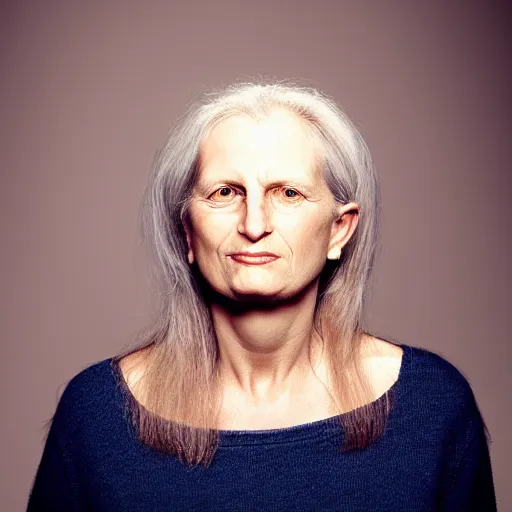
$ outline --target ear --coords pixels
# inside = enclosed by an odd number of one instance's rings
[[[188,219],[185,219],[183,223],[184,230],[186,235],[188,250],[187,256],[189,264],[192,265],[194,261],[194,255],[191,242],[191,228]]]
[[[351,202],[338,207],[335,219],[333,221],[331,232],[331,236],[328,248],[327,259],[332,260],[340,259],[343,247],[347,244],[356,229],[359,217],[359,206],[355,203]]]

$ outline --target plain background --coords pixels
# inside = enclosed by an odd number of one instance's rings
[[[43,448],[44,422],[52,416],[64,385],[75,373],[133,343],[133,334],[147,322],[149,296],[137,231],[137,213],[153,157],[173,122],[201,92],[242,79],[265,77],[305,79],[334,97],[360,128],[372,151],[382,183],[383,212],[382,249],[377,267],[368,325],[375,334],[438,352],[458,367],[469,380],[492,436],[491,454],[499,510],[512,510],[512,494],[507,476],[512,455],[508,436],[511,418],[510,277],[510,99],[508,13],[501,3],[461,1],[291,1],[141,2],[67,1],[39,2],[2,2],[0,9],[1,79],[0,84],[1,254],[2,378],[1,465],[1,510],[23,510]]]

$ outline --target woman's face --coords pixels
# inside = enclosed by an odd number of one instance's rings
[[[351,203],[338,209],[338,215],[333,215],[334,200],[317,165],[321,150],[317,140],[298,116],[281,109],[276,109],[261,121],[242,115],[233,116],[218,123],[203,142],[200,151],[201,166],[189,210],[189,222],[185,226],[189,250],[188,257],[190,263],[196,261],[203,276],[213,289],[230,298],[272,299],[287,298],[297,294],[319,276],[328,257],[338,258],[342,246],[348,241],[357,223],[357,205]],[[245,258],[236,254],[245,252],[253,253],[264,252],[276,255],[271,258]],[[339,213],[349,212],[341,217]]]

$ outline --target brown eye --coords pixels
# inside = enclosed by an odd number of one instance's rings
[[[230,187],[222,187],[213,193],[210,197],[210,199],[216,200],[218,198],[225,198],[230,199],[234,194],[233,195],[234,190]]]

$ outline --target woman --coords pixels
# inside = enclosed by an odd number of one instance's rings
[[[378,182],[367,147],[357,130],[330,99],[313,89],[283,83],[237,84],[196,104],[173,131],[157,159],[143,206],[143,231],[152,253],[160,306],[156,320],[137,347],[86,368],[71,380],[58,403],[29,500],[29,510],[216,510],[365,511],[496,510],[486,430],[469,383],[453,365],[432,351],[379,339],[363,329],[362,318],[377,242],[379,211]]]

